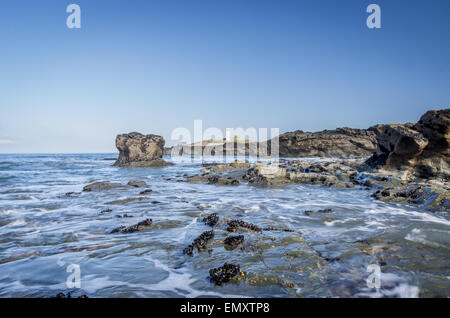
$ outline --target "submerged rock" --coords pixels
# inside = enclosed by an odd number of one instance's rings
[[[207,178],[209,184],[229,185],[239,185],[240,183],[237,179],[230,177],[226,177],[214,175]]]
[[[308,216],[319,214],[333,213],[332,212],[334,211],[330,208],[326,208],[328,209],[324,209],[315,211],[308,210],[303,213]]]
[[[124,233],[131,233],[148,229],[149,228],[152,226],[152,219],[147,219],[145,220],[140,222],[136,224],[129,227],[121,226],[117,228],[112,230],[111,233],[119,233],[117,232]]]
[[[207,231],[205,232],[204,232],[192,242],[193,243],[183,250],[183,253],[189,255],[189,256],[193,256],[193,252],[194,248],[197,248],[198,252],[206,250],[207,244],[214,236],[214,232],[212,231]]]
[[[83,189],[84,192],[99,191],[105,190],[122,187],[122,184],[118,183],[104,182],[96,182],[85,186]]]
[[[411,184],[399,187],[390,187],[378,190],[371,195],[376,199],[385,202],[404,202],[419,205],[431,210],[437,210],[450,212],[450,189],[445,187],[439,188],[430,185],[422,184]]]
[[[204,218],[203,219],[202,221],[207,225],[212,226],[212,227],[216,225],[219,220],[219,218],[216,213],[213,213],[208,216]]]
[[[143,135],[134,131],[133,133],[118,135],[116,138],[116,146],[119,151],[119,156],[117,160],[114,164],[114,166],[132,166],[139,167],[162,166],[172,164],[163,160],[162,158],[165,141],[163,137],[151,134],[147,135]]]
[[[240,275],[244,275],[244,274],[241,270],[239,265],[225,263],[222,267],[214,268],[209,271],[210,277],[211,282],[215,283],[217,285],[222,285],[222,284],[230,282],[232,278],[239,274]]]
[[[228,237],[224,240],[224,244],[226,245],[226,247],[234,249],[235,248],[240,244],[242,244],[244,241],[244,236],[242,235],[239,235],[235,236],[230,236]]]
[[[147,189],[145,190],[140,192],[140,195],[144,195],[151,194],[153,191],[151,189]]]
[[[130,202],[139,201],[145,200],[147,198],[143,197],[129,197],[131,198],[127,198],[111,201],[107,202],[104,204],[113,205],[122,205],[126,204]]]
[[[59,293],[54,297],[52,298],[72,298],[71,292],[68,292],[66,296],[65,294],[61,292]],[[84,294],[82,295],[81,295],[75,298],[88,298],[88,296]]]
[[[144,181],[136,180],[132,180],[127,183],[127,185],[134,187],[140,188],[143,187],[147,187],[147,183]]]
[[[232,220],[228,222],[228,224],[227,231],[232,232],[236,232],[238,228],[243,228],[258,232],[261,232],[261,228],[259,226],[240,220]]]

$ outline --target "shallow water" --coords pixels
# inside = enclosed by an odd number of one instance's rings
[[[200,160],[186,160],[173,166],[158,168],[117,168],[110,165],[114,162],[103,159],[117,156],[112,154],[71,155],[0,155],[0,297],[49,297],[61,292],[73,291],[74,295],[86,293],[89,297],[176,297],[218,296],[331,297],[365,296],[378,297],[450,297],[450,218],[447,213],[432,213],[417,207],[379,202],[369,197],[370,192],[359,188],[342,190],[310,185],[292,185],[271,189],[245,185],[227,186],[180,182],[185,174],[192,175],[201,172]],[[265,227],[288,228],[294,232],[266,231],[260,233],[244,232],[245,243],[233,251],[226,250],[221,242],[227,236],[225,218],[237,218]],[[87,192],[68,197],[64,193],[81,191],[84,185],[98,181],[106,181],[126,183],[131,180],[145,180],[153,192],[146,199],[122,204],[111,204],[116,200],[140,196],[141,188],[126,187],[98,192]],[[194,253],[194,257],[183,255],[182,251],[196,237],[211,228],[201,222],[202,217],[215,212],[221,219],[215,230],[215,237],[208,252]],[[226,262],[238,263],[246,274],[244,278],[222,286],[214,286],[208,279],[210,268],[221,266]],[[108,234],[111,230],[121,225],[131,225],[150,217],[155,225],[149,230],[127,234]],[[66,268],[71,264],[79,264],[81,272],[81,289],[68,289],[66,283],[70,273]],[[378,264],[381,269],[380,288],[369,288],[366,281],[371,273],[366,270],[369,264]],[[332,208],[334,212],[306,216],[303,211]],[[101,213],[108,208],[113,212]],[[131,217],[117,218],[126,214]]]

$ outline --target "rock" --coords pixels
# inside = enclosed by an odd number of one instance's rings
[[[123,186],[119,183],[101,182],[97,182],[85,186],[83,189],[84,192],[99,191],[122,187]]]
[[[294,182],[299,183],[320,184],[326,184],[336,182],[340,181],[339,180],[335,175],[324,174],[318,173],[307,173],[292,172],[288,173],[288,179]]]
[[[378,143],[377,152],[365,162],[369,167],[391,171],[397,171],[403,173],[402,179],[407,180],[415,177],[428,179],[433,178],[441,178],[445,180],[450,180],[450,108],[437,111],[429,111],[422,116],[417,124],[393,125],[379,125],[369,128],[375,132]]]
[[[213,165],[209,167],[206,167],[202,169],[202,172],[206,173],[217,172],[224,172],[228,171],[233,170],[233,167],[229,165],[217,164],[219,165]]]
[[[65,192],[65,197],[74,197],[79,195],[81,193],[77,192],[67,192],[66,194]]]
[[[219,218],[216,213],[213,213],[208,216],[204,218],[203,219],[202,221],[207,225],[212,226],[212,227],[216,225],[219,220]]]
[[[116,146],[119,151],[119,157],[113,166],[129,166],[142,167],[159,166],[170,165],[170,163],[164,161],[162,158],[165,141],[163,137],[155,135],[144,135],[134,132],[133,133],[118,135],[116,138]]]
[[[66,296],[65,294],[61,292],[62,293],[58,293],[55,297],[52,298],[72,298],[71,292],[68,292]],[[88,296],[84,294],[82,295],[81,295],[75,298],[88,298]]]
[[[328,130],[312,133],[299,130],[282,134],[279,137],[279,152],[281,157],[323,157],[346,158],[361,158],[370,156],[375,150],[377,146],[377,142],[374,133],[368,130],[345,128],[339,128],[335,130]]]
[[[140,192],[140,195],[144,195],[151,194],[153,191],[151,189],[147,189],[145,190]]]
[[[147,219],[145,220],[140,222],[136,224],[129,227],[126,227],[122,226],[112,230],[111,233],[119,233],[117,232],[124,233],[131,233],[139,231],[145,230],[151,227],[152,223],[152,219]]]
[[[234,162],[230,164],[212,164],[202,169],[203,174],[204,173],[219,172],[225,172],[230,171],[236,169],[246,169],[250,168],[250,163],[246,162],[234,161],[236,162]]]
[[[214,236],[214,232],[212,231],[207,231],[205,232],[204,232],[192,242],[193,243],[183,250],[183,253],[189,255],[189,256],[193,256],[193,252],[194,246],[199,252],[205,250],[207,246],[208,241],[210,241]]]
[[[332,182],[328,184],[328,186],[336,188],[354,188],[355,186],[355,184],[351,182],[343,182],[339,181],[341,182]]]
[[[410,164],[410,161],[414,159],[420,155],[428,144],[428,139],[423,136],[420,132],[411,129],[404,125],[392,124],[386,125],[377,125],[370,128],[371,130],[375,132],[378,143],[377,150],[374,156],[369,159],[367,163],[372,166],[381,165],[396,168]]]
[[[450,108],[446,109],[440,110],[439,111],[433,110],[429,111],[422,116],[418,122],[414,127],[418,131],[422,133],[430,142],[430,148],[440,149],[448,151],[450,140]]]
[[[242,235],[238,235],[236,236],[231,236],[227,237],[224,241],[225,246],[229,249],[233,249],[237,247],[238,245],[243,243],[244,241],[244,236]]]
[[[133,180],[134,181],[130,181],[127,183],[129,186],[136,187],[147,187],[147,185],[145,181],[141,181]]]
[[[430,210],[450,212],[450,189],[444,186],[436,187],[428,184],[409,184],[401,187],[390,187],[378,190],[372,194],[375,199],[386,202],[407,202],[407,203],[419,205]]]
[[[120,199],[116,200],[107,202],[104,204],[111,205],[122,205],[126,204],[130,202],[137,201],[141,201],[147,199],[144,197],[131,197],[129,198]]]
[[[249,169],[243,177],[246,181],[247,179],[249,183],[252,183],[262,185],[268,185],[281,183],[285,183],[289,181],[286,177],[287,175],[286,169],[275,165],[267,165],[260,163],[255,163],[253,168]]]
[[[261,228],[259,226],[246,222],[239,220],[232,220],[228,222],[228,224],[227,231],[232,232],[236,232],[238,228],[243,228],[251,230],[257,232],[261,232]]]
[[[229,185],[239,185],[240,183],[237,179],[230,177],[223,177],[215,176],[215,175],[208,178],[208,183],[210,184]]]
[[[246,162],[242,162],[236,161],[232,163],[231,162],[230,166],[236,169],[246,169],[250,168],[250,163]]]
[[[450,109],[443,109],[445,110],[433,111],[429,111],[423,115],[415,126],[415,129],[423,134],[429,141],[429,145],[425,148],[416,165],[416,172],[418,176],[425,178],[440,177],[449,180],[450,178]]]
[[[315,211],[308,210],[303,213],[308,216],[319,214],[333,213],[332,212],[334,211],[330,208],[326,208],[328,209],[324,209]]]
[[[210,273],[210,280],[217,285],[221,285],[228,282],[234,277],[239,274],[243,275],[239,265],[237,265],[225,263],[224,265],[218,268],[214,268],[210,270],[209,275]]]

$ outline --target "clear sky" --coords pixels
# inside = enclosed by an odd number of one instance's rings
[[[34,1],[10,0],[0,3],[0,152],[116,152],[114,142],[116,134],[133,131],[161,134],[170,145],[171,130],[178,127],[193,129],[193,121],[201,118],[205,127],[279,128],[282,133],[298,129],[313,131],[345,126],[364,128],[380,123],[416,121],[426,110],[450,107],[450,0],[419,1],[405,0],[295,0],[141,0],[120,1],[106,0],[38,0]],[[366,6],[371,3],[380,4],[382,28],[375,30],[366,28]],[[81,29],[68,29],[66,25],[66,8],[71,2],[81,6]]]

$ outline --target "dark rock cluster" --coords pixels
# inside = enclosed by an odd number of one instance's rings
[[[145,230],[151,227],[152,223],[152,219],[147,219],[145,220],[140,222],[136,224],[129,227],[121,226],[112,230],[111,233],[119,233],[117,232],[124,233],[131,233],[139,231]]]
[[[227,231],[232,232],[236,232],[238,228],[243,228],[251,230],[257,232],[261,232],[261,228],[259,226],[240,220],[232,220],[228,222],[228,224]]]
[[[206,250],[207,244],[214,236],[214,232],[212,231],[207,231],[205,232],[204,232],[198,237],[193,241],[191,245],[184,249],[183,253],[190,256],[193,256],[193,251],[196,247],[198,251],[202,251]]]
[[[210,226],[212,227],[216,225],[218,223],[219,219],[218,215],[215,213],[213,213],[209,215],[202,220],[205,224]]]
[[[223,266],[216,268],[211,269],[209,273],[211,282],[215,283],[217,285],[221,285],[228,282],[234,277],[239,274],[242,273],[239,265],[225,263]]]
[[[240,243],[241,245],[244,241],[244,236],[242,235],[238,235],[236,236],[229,236],[224,240],[224,244],[229,248],[236,248]]]

